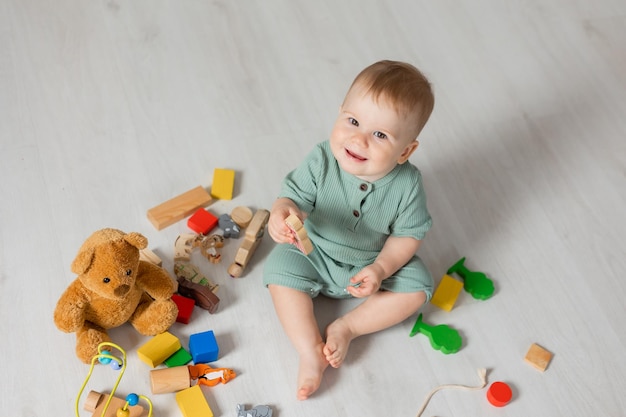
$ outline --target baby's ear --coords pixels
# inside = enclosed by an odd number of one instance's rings
[[[406,147],[400,156],[397,161],[398,164],[404,164],[409,158],[413,152],[417,149],[419,145],[419,141],[418,140],[414,140],[406,146]]]
[[[132,233],[129,233],[124,236],[124,240],[133,246],[140,250],[146,248],[148,244],[148,239],[139,233],[135,232],[130,232]]]

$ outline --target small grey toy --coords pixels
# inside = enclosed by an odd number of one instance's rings
[[[245,404],[237,404],[237,417],[272,417],[272,410],[269,406],[265,405],[258,405],[248,410],[245,410]]]
[[[218,219],[218,223],[219,227],[224,231],[223,236],[226,238],[239,238],[240,234],[240,227],[234,222],[229,214],[221,214]]]

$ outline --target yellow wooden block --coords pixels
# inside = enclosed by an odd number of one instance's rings
[[[161,364],[169,357],[178,351],[182,347],[179,339],[175,336],[168,332],[165,332],[155,336],[137,350],[138,357],[144,362],[153,368]]]
[[[464,283],[455,279],[448,275],[444,275],[430,302],[434,305],[446,311],[451,311],[461,290],[462,290]]]
[[[203,187],[199,186],[171,199],[159,205],[152,208],[147,211],[147,217],[158,231],[192,214],[200,208],[207,206],[213,199]]]
[[[229,200],[233,198],[233,194],[235,175],[235,171],[230,169],[220,169],[218,168],[214,170],[213,181],[211,192],[212,197],[219,199]]]
[[[182,413],[183,417],[213,417],[213,413],[206,400],[201,390],[199,385],[194,385],[193,387],[180,391],[175,395],[176,401]]]
[[[530,347],[525,357],[525,361],[538,370],[544,372],[552,358],[552,353],[551,353],[537,344],[533,343]]]

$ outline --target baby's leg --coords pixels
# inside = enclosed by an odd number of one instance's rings
[[[424,303],[426,299],[426,294],[422,292],[406,293],[396,293],[388,291],[380,291],[373,294],[362,303],[345,315],[332,322],[326,329],[326,343],[323,350],[326,359],[330,365],[336,368],[342,364],[346,356],[351,341],[359,336],[379,331],[400,323],[416,312]]]
[[[319,388],[323,373],[328,364],[322,350],[324,345],[313,310],[313,301],[308,294],[291,288],[270,284],[268,288],[272,297],[277,315],[286,333],[299,355],[299,365],[297,399],[302,400],[306,399]]]

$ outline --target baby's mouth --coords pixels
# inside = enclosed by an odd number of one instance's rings
[[[346,154],[347,152],[348,156],[359,161],[365,161],[367,158],[362,157],[354,153],[347,149],[346,150]]]

